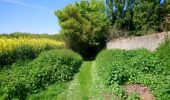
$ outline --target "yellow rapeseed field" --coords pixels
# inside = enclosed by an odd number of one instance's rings
[[[44,50],[45,48],[49,48],[51,49],[64,47],[64,43],[62,42],[60,42],[58,41],[45,38],[31,38],[27,37],[13,38],[0,37],[0,50],[1,54],[3,52],[12,52],[14,49],[15,48],[19,47],[23,45],[30,46],[34,49],[33,50],[37,51],[38,50]]]

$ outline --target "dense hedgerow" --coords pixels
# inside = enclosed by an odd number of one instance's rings
[[[10,99],[14,98],[25,99],[28,94],[31,94],[36,93],[42,90],[47,88],[50,85],[56,83],[61,83],[66,82],[72,79],[73,75],[77,72],[82,62],[82,58],[76,53],[72,51],[64,49],[60,50],[52,50],[41,53],[36,59],[31,62],[28,63],[18,64],[11,66],[11,69],[7,69],[1,70],[0,75],[0,95],[4,96],[3,97],[3,98]]]
[[[96,59],[96,65],[98,70],[97,70],[99,75],[107,86],[111,86],[116,84],[121,85],[134,83],[143,84],[149,87],[154,96],[159,100],[160,99],[170,99],[170,89],[169,91],[170,85],[170,77],[168,65],[170,51],[169,46],[169,42],[162,44],[160,48],[154,52],[149,52],[149,51],[145,49],[129,50],[130,51],[122,50],[104,50],[100,53],[98,55]]]
[[[26,38],[23,37],[19,38],[13,38],[1,37],[0,40],[0,66],[2,66],[10,64],[17,61],[18,60],[23,60],[37,57],[40,52],[44,50],[48,50],[58,48],[62,48],[64,47],[64,43],[62,42],[60,42],[53,40],[42,38],[32,38],[26,37],[28,38],[24,37]]]

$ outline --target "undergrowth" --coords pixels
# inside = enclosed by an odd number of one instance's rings
[[[49,88],[47,87],[55,83],[56,84],[64,83],[70,81],[75,73],[79,71],[78,70],[82,62],[82,60],[81,56],[74,52],[70,50],[64,49],[61,50],[52,50],[44,52],[43,52],[35,59],[33,61],[21,64],[13,64],[11,67],[2,69],[0,72],[0,92],[1,98],[8,99],[10,99],[9,100],[14,98],[19,99],[24,99],[30,94],[34,94],[39,92],[43,90]]]
[[[129,50],[128,51],[124,50],[112,49],[114,50],[104,50],[100,53],[98,55],[96,59],[96,63],[98,75],[101,77],[106,86],[110,86],[115,92],[115,94],[119,95],[121,98],[125,98],[127,94],[122,91],[120,87],[121,86],[127,84],[134,84],[134,83],[138,84],[142,84],[149,87],[154,96],[159,100],[165,100],[170,99],[170,68],[169,70],[170,60],[170,43],[168,39],[165,43],[161,44],[159,48],[155,51],[151,52],[145,49]]]

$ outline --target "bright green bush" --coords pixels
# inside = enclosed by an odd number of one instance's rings
[[[169,61],[169,56],[168,56],[170,52],[169,49],[169,43],[163,43],[159,49],[154,52],[149,52],[149,51],[145,49],[129,50],[128,51],[124,50],[104,50],[100,53],[98,55],[96,59],[97,72],[107,86],[111,86],[116,84],[118,85],[131,84],[135,83],[140,84],[142,84],[149,87],[154,96],[159,100],[163,100],[170,99],[170,89],[169,91],[170,85],[170,74],[169,72],[170,70],[167,62]]]
[[[164,43],[162,43],[158,49],[157,49],[155,53],[158,57],[160,59],[165,60],[167,68],[168,69],[170,70],[170,39],[167,38]]]
[[[28,94],[36,93],[42,90],[47,88],[50,85],[56,83],[61,83],[66,82],[72,79],[73,75],[77,72],[82,62],[82,58],[76,53],[72,51],[64,49],[60,50],[52,50],[41,53],[36,59],[31,62],[24,64],[20,64],[12,66],[11,65],[11,69],[5,69],[0,72],[0,95],[4,95],[2,96],[7,99],[17,98],[21,99],[25,99]]]
[[[164,62],[163,61],[158,59],[155,55],[144,49],[141,49],[137,50],[132,50],[128,51],[122,50],[104,50],[98,55],[96,60],[99,74],[105,81],[106,79],[106,84],[111,84],[116,83],[120,84],[120,85],[125,83],[132,79],[132,78],[138,74],[138,72],[145,74],[148,73],[157,73],[162,71],[163,69]]]

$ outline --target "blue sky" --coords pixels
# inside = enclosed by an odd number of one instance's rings
[[[54,11],[60,9],[62,9],[68,4],[74,3],[75,0],[0,0],[0,33],[22,32],[41,33],[45,33],[54,34],[59,32],[60,28],[58,23],[57,18],[54,14]]]

